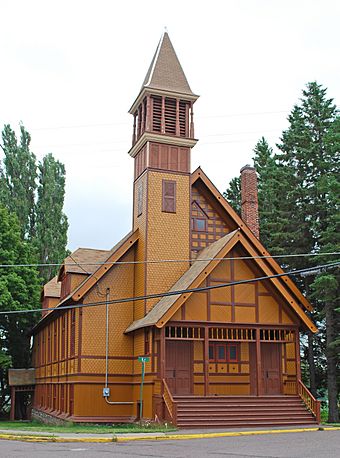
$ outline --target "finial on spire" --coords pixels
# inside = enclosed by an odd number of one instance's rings
[[[164,33],[168,33],[168,29],[167,26],[164,26]]]

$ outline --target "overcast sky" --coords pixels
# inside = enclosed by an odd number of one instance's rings
[[[340,104],[339,46],[340,2],[336,0],[252,0],[169,1],[49,0],[0,0],[0,126],[8,122],[16,130],[21,120],[32,136],[32,149],[39,159],[50,152],[66,165],[67,175],[65,211],[69,219],[69,248],[88,247],[108,249],[131,229],[133,161],[127,153],[131,145],[132,117],[127,112],[138,93],[165,25],[192,89],[201,96],[195,105],[195,133],[199,141],[192,154],[193,170],[199,165],[222,192],[230,179],[238,174],[241,167],[252,160],[254,145],[263,134],[274,147],[287,123],[286,118],[307,82],[315,80],[328,88],[328,95]]]

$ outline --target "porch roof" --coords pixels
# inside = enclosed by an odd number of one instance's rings
[[[306,329],[310,329],[313,333],[317,332],[317,327],[307,315],[292,294],[287,281],[289,277],[279,278],[275,276],[276,272],[271,269],[264,260],[258,257],[258,253],[242,233],[241,229],[237,229],[218,240],[202,251],[192,265],[169,290],[169,292],[185,291],[181,293],[163,297],[145,317],[135,321],[126,329],[125,334],[145,327],[155,325],[160,328],[164,326],[174,314],[191,295],[193,293],[184,290],[197,288],[203,283],[205,279],[218,264],[221,258],[224,258],[238,242],[253,259],[265,276],[268,276],[270,281],[286,303],[296,314],[300,318]]]
[[[206,270],[209,265],[215,267],[217,262],[212,258],[218,258],[220,253],[223,257],[222,250],[226,247],[228,243],[235,239],[235,244],[238,239],[237,235],[239,232],[239,228],[221,238],[204,249],[200,253],[192,265],[179,279],[170,289],[169,292],[178,291],[189,288],[198,277]],[[183,294],[177,294],[175,295],[163,297],[152,309],[146,316],[141,319],[135,321],[124,331],[127,333],[134,331],[141,328],[157,324],[171,308],[182,295]]]

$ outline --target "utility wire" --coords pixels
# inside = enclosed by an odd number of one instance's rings
[[[71,263],[59,263],[15,264],[0,264],[0,268],[33,267],[46,267],[69,266],[77,265],[87,274],[92,274],[81,267],[82,266],[122,265],[149,264],[171,263],[184,262],[201,262],[217,260],[218,261],[234,261],[258,259],[281,258],[311,257],[326,256],[333,256],[340,255],[340,252],[328,252],[326,253],[313,253],[291,254],[274,255],[252,256],[248,256],[216,258],[207,258],[185,259],[166,259],[156,260],[134,261],[98,262],[77,262],[70,254],[69,257],[75,262]]]
[[[130,142],[125,138],[123,139],[119,139],[102,142],[96,142],[74,143],[66,143],[47,145],[39,145],[35,148],[43,149],[52,148],[63,148],[63,147],[67,148],[75,146],[87,146],[91,147],[101,145],[108,145],[108,146],[116,144],[124,144]],[[218,137],[240,135],[259,134],[264,133],[268,133],[279,132],[279,133],[283,130],[278,128],[276,129],[264,129],[253,131],[226,132],[220,133],[202,135],[201,140],[202,138],[203,142],[206,137]]]
[[[323,270],[340,266],[340,261],[332,264],[328,264],[290,271],[285,273],[259,277],[232,282],[195,288],[190,288],[178,290],[139,296],[125,298],[115,299],[107,301],[100,301],[86,304],[66,305],[68,306],[35,309],[0,311],[0,315],[20,314],[47,311],[81,308],[91,307],[109,304],[115,304],[143,300],[179,295],[187,293],[201,292],[216,289],[232,286],[257,282],[274,278],[278,278],[290,275],[296,275],[314,270]]]
[[[115,125],[129,125],[129,122],[115,121],[116,122],[106,123],[83,124],[75,125],[67,125],[55,126],[35,127],[31,128],[32,131],[43,130],[50,130],[69,129],[76,128],[99,127],[111,127]],[[246,116],[263,115],[289,113],[289,111],[285,110],[283,111],[269,111],[259,112],[237,113],[229,113],[218,115],[208,115],[198,116],[196,119],[221,118],[231,117]]]

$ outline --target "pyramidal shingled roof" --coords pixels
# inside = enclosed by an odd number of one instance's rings
[[[157,89],[174,92],[190,95],[194,95],[190,87],[167,32],[164,32],[159,43],[143,83],[142,89],[146,87],[148,88]]]

